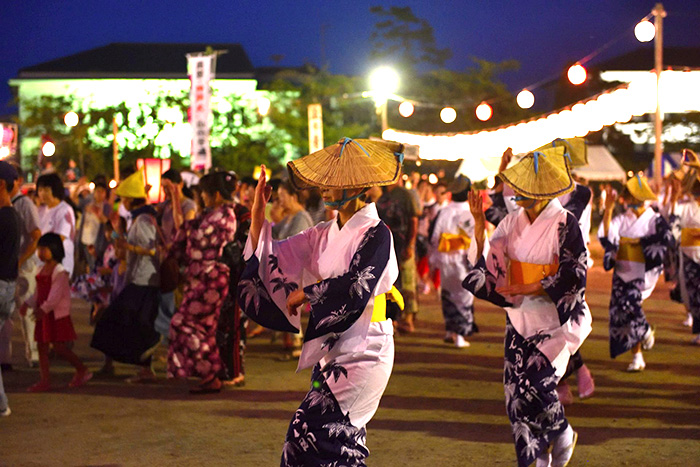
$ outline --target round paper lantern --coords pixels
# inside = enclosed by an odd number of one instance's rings
[[[482,121],[486,121],[490,119],[493,113],[491,106],[485,102],[478,105],[475,112],[478,119]]]

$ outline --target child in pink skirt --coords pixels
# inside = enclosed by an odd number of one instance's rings
[[[52,344],[56,354],[70,363],[75,367],[76,372],[68,387],[80,387],[92,378],[92,374],[77,356],[66,346],[67,342],[75,341],[77,337],[70,316],[70,306],[71,294],[68,273],[61,265],[65,253],[60,235],[53,233],[46,233],[39,239],[37,251],[39,259],[45,263],[36,277],[37,282],[35,294],[21,307],[20,314],[25,315],[28,307],[33,307],[36,321],[35,336],[39,353],[40,381],[28,388],[28,392],[42,392],[50,389],[49,366],[49,345]]]

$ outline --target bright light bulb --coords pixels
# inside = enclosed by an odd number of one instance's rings
[[[575,85],[579,85],[585,82],[587,77],[587,73],[584,67],[577,62],[568,69],[567,76],[570,82]]]
[[[9,156],[10,152],[10,148],[6,146],[2,147],[0,147],[0,160],[4,159]]]
[[[95,184],[94,182],[90,182],[89,184],[89,188],[92,192],[95,188]]]
[[[54,155],[56,150],[55,144],[49,141],[42,146],[42,154],[46,157],[50,157]]]
[[[443,122],[447,124],[454,122],[456,120],[457,114],[455,109],[451,107],[446,107],[442,109],[440,113],[440,117]]]
[[[482,121],[486,121],[490,119],[493,113],[491,106],[485,102],[478,105],[475,112],[478,119]]]
[[[116,188],[117,184],[116,180],[112,179],[109,183],[109,188],[112,189]]]
[[[399,105],[399,113],[402,117],[407,118],[411,116],[413,114],[414,110],[414,106],[411,102],[405,101]]]
[[[399,77],[396,71],[389,67],[384,66],[374,70],[369,77],[370,88],[375,95],[377,100],[385,100],[390,95],[397,91],[399,84]]]
[[[517,95],[516,100],[517,104],[523,109],[527,109],[531,108],[534,104],[535,98],[532,92],[526,89],[524,89]]]
[[[429,183],[434,185],[435,184],[438,182],[438,178],[436,174],[432,173],[428,175],[428,181]]]
[[[640,42],[648,42],[655,38],[655,26],[650,22],[646,20],[642,20],[636,25],[634,30],[635,36]]]
[[[69,127],[76,127],[79,122],[79,117],[76,112],[71,111],[67,113],[66,113],[64,117],[64,123]]]

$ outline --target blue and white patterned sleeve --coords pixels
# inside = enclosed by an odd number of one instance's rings
[[[507,216],[508,212],[504,196],[502,192],[494,192],[489,195],[493,204],[484,212],[486,220],[495,226],[498,226],[501,221]]]
[[[363,313],[369,301],[375,294],[375,289],[388,263],[392,247],[391,232],[383,222],[379,222],[377,225],[367,230],[354,256],[348,271],[340,276],[323,280],[304,288],[310,307],[310,317],[305,336],[306,342],[329,333],[342,333],[351,327]]]
[[[513,305],[506,300],[504,296],[495,291],[497,286],[506,282],[506,275],[507,265],[504,252],[505,248],[506,234],[503,223],[494,232],[489,242],[489,248],[477,261],[473,269],[469,271],[466,277],[462,282],[462,286],[478,298],[488,301],[500,307],[509,307]]]
[[[587,253],[580,228],[576,217],[571,213],[567,213],[565,223],[559,223],[559,266],[556,274],[545,278],[541,282],[544,290],[556,306],[561,325],[571,319],[578,324],[585,313],[585,292],[587,276]]]
[[[598,232],[598,237],[600,242],[604,249],[603,267],[607,272],[615,267],[617,254],[619,247],[619,240],[616,241],[612,239],[618,239],[617,231],[619,224],[619,216],[614,217],[611,221],[607,238],[604,232],[604,222],[601,222]]]
[[[580,220],[584,211],[590,202],[592,195],[591,189],[585,186],[577,184],[567,203],[563,207],[574,215],[577,220]]]
[[[309,229],[280,242],[272,240],[270,224],[265,222],[261,232],[258,245],[254,252],[249,237],[243,257],[247,258],[245,267],[238,283],[238,301],[243,312],[252,320],[269,329],[288,332],[298,332],[300,327],[300,315],[289,316],[286,312],[286,301],[289,294],[300,287],[303,271],[311,268],[310,260],[314,243],[315,233],[314,229]]]
[[[657,214],[656,216],[653,233],[640,239],[640,242],[643,248],[645,260],[645,270],[648,271],[658,267],[663,266],[663,261],[667,248],[672,247],[674,243],[674,239],[669,224],[661,215]]]

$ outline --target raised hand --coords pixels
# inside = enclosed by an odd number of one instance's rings
[[[499,173],[504,171],[508,166],[513,157],[513,151],[510,147],[506,149],[502,155],[501,162],[499,169]]]
[[[605,210],[607,211],[611,211],[614,206],[617,199],[617,192],[611,187],[613,186],[607,186],[606,189]]]
[[[683,152],[682,162],[684,165],[698,169],[700,169],[700,160],[695,152],[689,149],[684,149]]]
[[[249,234],[252,244],[257,247],[261,230],[264,223],[265,215],[265,207],[270,198],[271,192],[271,187],[267,185],[266,174],[266,169],[263,164],[261,167],[261,172],[255,191],[252,208],[251,209],[251,224]]]
[[[468,199],[470,210],[475,222],[474,229],[474,239],[477,243],[477,258],[480,258],[483,253],[483,249],[485,240],[485,217],[483,209],[483,201],[480,192],[472,189],[468,194]]]

